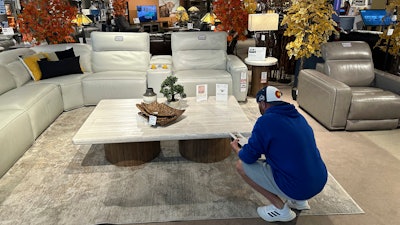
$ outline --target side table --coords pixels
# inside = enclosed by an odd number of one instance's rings
[[[271,77],[271,67],[277,65],[278,59],[273,57],[268,57],[264,59],[266,60],[250,60],[247,58],[244,60],[247,65],[251,65],[252,67],[252,73],[251,86],[249,94],[250,96],[255,97],[258,91],[263,87],[267,86],[268,82],[268,77]],[[265,72],[265,74],[262,73]]]

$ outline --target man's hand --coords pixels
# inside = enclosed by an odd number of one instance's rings
[[[230,144],[232,148],[233,151],[237,154],[239,153],[240,149],[238,142],[239,142],[239,139],[234,139]]]

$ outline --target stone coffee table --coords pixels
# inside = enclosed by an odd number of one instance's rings
[[[108,161],[119,166],[127,166],[138,165],[153,160],[160,152],[160,141],[179,140],[179,150],[182,156],[187,159],[199,162],[214,162],[222,160],[228,156],[231,152],[229,132],[233,132],[237,131],[249,135],[252,129],[252,125],[233,96],[229,96],[228,101],[216,101],[215,96],[210,96],[207,101],[197,102],[195,97],[189,98],[185,98],[181,103],[184,107],[186,111],[174,122],[164,127],[159,126],[155,127],[149,125],[146,119],[138,115],[139,109],[135,106],[143,101],[140,99],[108,99],[100,101],[96,107],[73,138],[73,144],[104,144],[105,152],[105,156]]]

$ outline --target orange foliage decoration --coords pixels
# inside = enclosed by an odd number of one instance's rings
[[[47,41],[50,44],[54,44],[68,42],[76,42],[71,35],[75,30],[71,21],[76,17],[77,11],[77,7],[71,6],[68,0],[31,0],[22,4],[23,8],[22,13],[18,16],[18,20],[20,31],[23,36],[23,41],[32,42],[34,39],[36,45],[43,41]]]
[[[216,29],[220,31],[226,31],[230,34],[237,32],[239,40],[246,40],[246,35],[248,24],[248,13],[243,4],[241,0],[216,0],[213,4],[214,8],[213,12],[215,13],[217,17],[221,22]],[[231,38],[229,34],[228,39]]]
[[[126,6],[127,0],[114,0],[112,3],[114,14],[116,16],[124,15],[122,16],[124,16],[126,12],[126,10],[127,4]]]

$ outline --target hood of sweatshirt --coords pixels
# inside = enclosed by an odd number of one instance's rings
[[[300,115],[298,111],[296,110],[295,106],[291,104],[286,102],[282,102],[282,104],[275,105],[268,108],[264,115],[267,114],[267,115],[271,113],[276,114],[284,115],[290,117],[299,117]]]

